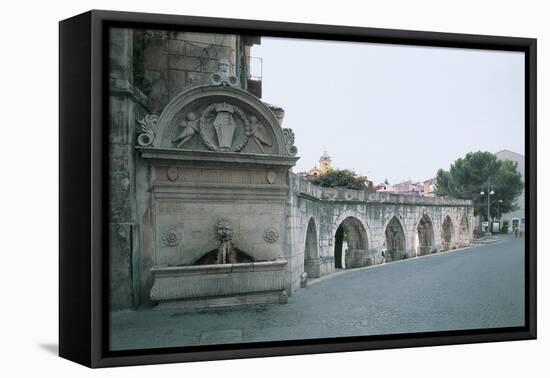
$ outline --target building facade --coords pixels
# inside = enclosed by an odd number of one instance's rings
[[[521,233],[526,232],[525,213],[525,189],[523,189],[522,193],[517,197],[516,202],[518,209],[514,211],[502,214],[500,217],[501,221],[507,221],[509,225],[508,232],[512,233],[516,226]],[[495,154],[499,160],[510,160],[517,163],[517,171],[521,174],[522,180],[525,184],[525,156],[508,150],[503,150],[496,153]]]
[[[394,192],[398,194],[411,195],[422,195],[424,187],[422,183],[418,182],[415,182],[409,179],[409,180],[398,183],[393,185]]]

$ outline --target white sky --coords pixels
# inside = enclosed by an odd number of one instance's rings
[[[504,148],[524,155],[524,53],[460,49],[288,39],[262,37],[261,45],[252,47],[252,56],[263,58],[263,101],[278,105],[286,109],[283,126],[294,129],[300,158],[294,171],[309,169],[315,165],[326,147],[335,167],[354,169],[377,183],[388,178],[392,184],[406,179],[421,180],[434,177],[439,168],[448,169],[450,164],[470,151],[484,151],[497,152]]]

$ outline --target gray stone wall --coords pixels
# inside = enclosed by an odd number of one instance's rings
[[[114,28],[110,34],[110,56],[109,79],[110,92],[109,101],[109,112],[110,128],[109,137],[110,171],[109,175],[110,183],[110,212],[109,216],[110,228],[110,301],[112,309],[133,308],[138,302],[137,293],[134,289],[139,279],[135,267],[139,262],[138,223],[136,217],[136,158],[134,146],[136,131],[136,119],[145,112],[139,98],[144,96],[133,85],[132,42],[133,34],[131,29]]]
[[[147,95],[147,107],[154,113],[160,113],[169,101],[188,88],[210,83],[210,75],[218,71],[218,59],[225,58],[229,60],[234,71],[236,63],[236,47],[237,39],[235,35],[185,32],[173,32],[146,30],[135,30],[135,36],[134,40],[136,69],[139,79],[135,85]]]

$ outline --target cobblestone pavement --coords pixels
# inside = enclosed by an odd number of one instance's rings
[[[360,335],[374,335],[395,333],[452,330],[494,327],[521,326],[524,321],[524,240],[507,237],[499,242],[382,265],[337,273],[295,292],[286,305],[257,305],[237,308],[206,310],[195,312],[159,311],[146,310],[117,312],[111,314],[111,348],[115,350],[298,339]]]

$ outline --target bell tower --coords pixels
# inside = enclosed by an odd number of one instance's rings
[[[327,152],[326,148],[325,147],[323,154],[320,158],[319,163],[320,161],[320,167],[323,172],[324,173],[330,166],[331,168],[331,159]]]

